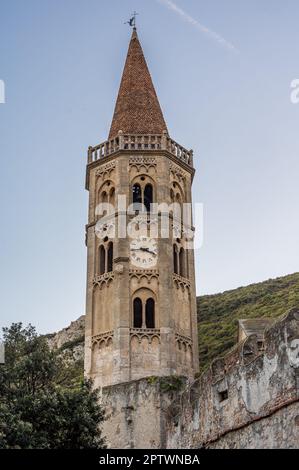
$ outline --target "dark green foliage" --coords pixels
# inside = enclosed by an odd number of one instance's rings
[[[286,313],[289,309],[299,305],[299,272],[295,274],[240,288],[215,295],[198,297],[197,299],[199,342],[199,357],[201,370],[205,369],[212,360],[226,352],[237,342],[237,335],[238,319],[266,317],[276,318]]]
[[[72,349],[76,346],[77,346],[82,343],[84,343],[84,335],[78,337],[73,340],[66,342],[59,348],[60,353],[61,352],[67,349]]]
[[[22,324],[13,324],[10,328],[3,329],[5,346],[5,365],[0,366],[0,448],[103,448],[103,443],[99,429],[99,425],[103,419],[103,414],[98,402],[97,391],[93,390],[90,382],[77,380],[79,375],[75,369],[78,365],[67,365],[56,352],[50,351],[45,338],[37,335],[33,327],[22,328]]]
[[[167,377],[161,377],[160,380],[160,390],[164,392],[177,391],[181,389],[184,383],[184,381],[182,377],[178,376],[169,376]]]

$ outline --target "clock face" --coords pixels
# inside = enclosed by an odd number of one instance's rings
[[[130,249],[131,263],[138,268],[142,268],[147,269],[152,268],[156,265],[157,261],[157,244],[156,240],[145,236],[141,236],[132,241],[130,245]]]

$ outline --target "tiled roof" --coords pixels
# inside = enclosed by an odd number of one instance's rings
[[[117,100],[109,135],[109,139],[116,137],[120,129],[126,134],[162,134],[167,128],[157,96],[153,84],[136,30],[134,28],[130,42]]]

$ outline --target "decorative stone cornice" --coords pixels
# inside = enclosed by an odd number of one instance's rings
[[[115,276],[114,271],[110,271],[112,272],[105,273],[101,275],[98,275],[93,278],[93,286],[99,286],[101,290],[101,288],[103,287],[103,285],[109,286],[110,282],[112,282],[113,281]]]
[[[175,334],[175,338],[176,342],[180,345],[183,345],[187,346],[192,347],[192,339],[189,337],[182,335],[178,333]]]
[[[152,279],[156,279],[159,280],[159,271],[154,269],[142,269],[138,270],[138,269],[135,270],[131,269],[129,275],[130,275],[130,279],[136,278],[138,282],[139,285],[142,279],[146,279],[149,285],[151,283]]]
[[[116,161],[114,160],[110,162],[109,162],[104,165],[100,166],[100,167],[96,172],[96,176],[98,177],[102,177],[106,178],[110,176],[111,172],[116,168]]]
[[[158,329],[138,328],[131,328],[130,331],[130,338],[136,337],[138,340],[140,344],[143,338],[149,339],[148,340],[150,344],[154,338],[157,338],[160,344],[160,330]]]
[[[191,285],[189,280],[177,274],[173,274],[173,279],[174,283],[178,289],[181,288],[186,289],[190,289],[190,287]]]
[[[94,335],[92,338],[92,346],[97,345],[99,346],[104,345],[105,347],[107,346],[109,341],[112,340],[113,340],[114,332],[112,331],[108,331],[97,335]]]
[[[169,172],[170,170],[170,176],[171,176],[179,182],[183,181],[184,183],[187,177],[187,172],[186,172],[178,165],[174,163],[170,163],[170,167]]]
[[[156,170],[157,162],[155,157],[145,156],[133,156],[129,158],[129,163],[132,168],[134,167],[139,172],[144,168],[147,173],[149,172],[150,168],[154,168],[154,170]]]

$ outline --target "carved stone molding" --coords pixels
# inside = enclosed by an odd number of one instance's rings
[[[95,276],[93,279],[93,286],[99,286],[100,288],[100,289],[104,286],[102,285],[108,286],[113,281],[114,277],[114,272],[108,272],[110,273],[105,273],[101,275]]]
[[[137,328],[131,328],[130,331],[130,339],[134,338],[134,337],[138,339],[138,340],[140,344],[143,338],[149,339],[148,340],[151,345],[152,339],[157,338],[160,344],[160,330],[158,329]]]
[[[192,339],[189,337],[182,335],[178,333],[175,334],[175,339],[178,346],[181,348],[181,346],[190,346],[188,347],[192,348]]]
[[[135,270],[131,269],[129,275],[130,275],[130,279],[136,278],[138,282],[139,285],[142,279],[146,279],[149,285],[151,283],[152,279],[156,279],[159,280],[159,271],[154,269],[145,269],[147,270],[142,269],[138,270],[138,269]]]
[[[170,176],[172,177],[179,182],[185,182],[187,177],[187,172],[186,172],[183,170],[177,165],[173,163],[171,163],[170,166]]]
[[[107,347],[109,342],[113,340],[114,332],[112,331],[107,331],[109,332],[104,332],[100,334],[92,336],[92,346],[96,345],[101,346]]]
[[[157,166],[156,158],[152,157],[137,156],[133,156],[129,158],[129,163],[131,167],[135,167],[139,173],[143,167],[145,169],[147,173],[149,172],[150,168],[154,168],[155,171],[156,169],[156,164]]]
[[[182,288],[183,290],[187,289],[190,290],[191,285],[189,280],[177,274],[173,274],[173,279],[174,283],[177,288],[177,289]]]
[[[101,166],[96,172],[96,176],[99,177],[105,178],[110,177],[111,172],[116,168],[116,163],[115,161],[111,161],[106,164]]]

